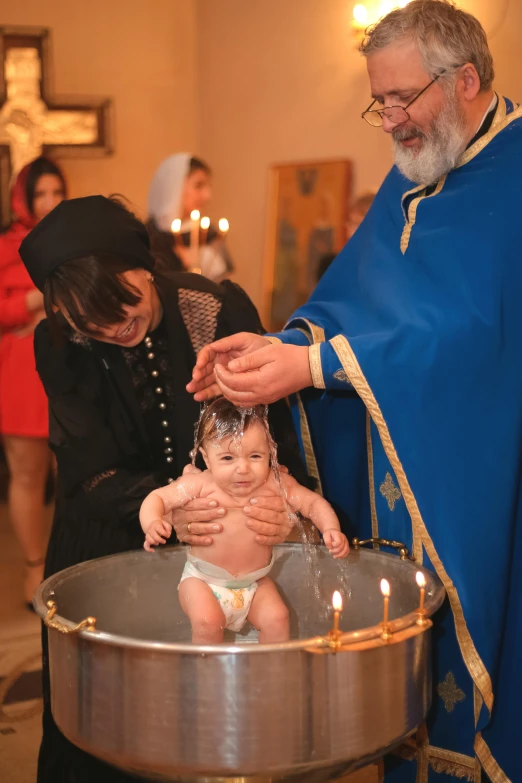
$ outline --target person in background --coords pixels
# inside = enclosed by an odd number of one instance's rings
[[[191,226],[190,214],[197,209],[202,217],[212,195],[212,171],[206,162],[187,153],[178,153],[164,160],[157,169],[150,187],[148,199],[149,218],[147,226],[151,240],[151,249],[156,260],[156,267],[165,271],[196,271],[189,251]],[[211,225],[205,234],[200,230],[197,270],[207,277],[217,282],[222,282],[233,270],[233,265],[223,242],[217,230]],[[177,236],[173,235],[172,224],[175,219],[181,220],[181,229]]]
[[[347,229],[347,239],[350,239],[364,219],[372,204],[377,191],[370,190],[360,195],[354,202],[346,225]],[[325,253],[319,260],[317,268],[316,284],[320,280],[339,253]]]
[[[31,600],[35,589],[42,580],[46,542],[43,513],[46,482],[51,462],[48,444],[48,416],[46,395],[36,372],[33,345],[34,328],[44,315],[43,295],[34,286],[18,254],[20,244],[34,226],[66,196],[65,180],[59,168],[50,160],[40,157],[23,168],[19,174],[12,189],[12,210],[15,218],[9,227],[0,237],[0,326],[2,333],[0,344],[0,427],[9,475],[8,498],[9,516],[24,556],[26,568],[24,588],[24,595],[28,608],[32,608]]]

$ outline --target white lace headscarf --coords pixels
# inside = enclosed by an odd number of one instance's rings
[[[163,231],[170,231],[173,220],[181,217],[182,208],[181,201],[184,183],[189,171],[192,155],[188,153],[179,153],[171,156],[162,162],[155,173],[150,186],[148,198],[148,208],[149,218],[153,219],[159,229]]]

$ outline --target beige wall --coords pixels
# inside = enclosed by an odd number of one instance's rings
[[[198,0],[198,58],[201,152],[215,169],[215,196],[212,214],[222,212],[231,220],[230,246],[238,267],[237,279],[260,306],[262,301],[262,269],[265,233],[268,168],[272,163],[342,157],[353,159],[355,166],[357,191],[380,183],[390,164],[390,147],[383,133],[365,125],[359,115],[370,101],[364,62],[355,50],[350,30],[351,12],[354,2],[343,0]],[[512,0],[506,20],[490,42],[497,62],[497,88],[516,99],[522,99],[522,49],[518,35],[522,27],[522,1]],[[505,0],[467,0],[461,4],[478,16],[489,31],[498,24]]]
[[[230,246],[238,268],[237,278],[260,306],[262,302],[262,274],[266,221],[268,168],[272,163],[342,157],[355,161],[356,191],[379,184],[391,163],[390,148],[384,134],[365,125],[358,115],[370,100],[364,62],[356,51],[350,29],[353,0],[44,0],[1,0],[0,25],[39,25],[52,29],[54,88],[57,95],[113,97],[115,108],[115,154],[109,158],[67,160],[64,164],[73,196],[97,193],[123,192],[140,210],[145,210],[148,185],[157,164],[166,156],[179,150],[196,151],[209,160],[215,171],[215,199],[210,213],[214,218],[224,214],[231,221]],[[518,35],[522,27],[522,0],[511,0],[507,18],[494,35],[491,43],[497,64],[498,88],[514,98],[522,98],[522,49]],[[476,13],[489,31],[497,29],[506,0],[465,0],[464,6]]]
[[[68,160],[63,164],[69,179],[72,196],[116,192],[122,193],[141,209],[145,209],[148,185],[154,169],[162,159],[173,152],[197,147],[197,94],[195,60],[195,5],[193,0],[1,0],[0,23],[4,25],[30,25],[51,28],[55,94],[60,95],[113,97],[115,109],[114,155],[108,158]]]

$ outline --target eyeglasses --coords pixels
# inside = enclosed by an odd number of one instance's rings
[[[391,122],[398,125],[410,120],[410,116],[407,109],[440,78],[448,71],[443,71],[430,82],[404,107],[398,106],[390,106],[379,109],[372,109],[377,100],[374,100],[367,109],[362,113],[361,117],[373,127],[381,127],[383,124],[383,115]]]

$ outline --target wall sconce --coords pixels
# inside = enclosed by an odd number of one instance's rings
[[[357,41],[357,45],[361,44],[364,34],[367,27],[374,24],[380,19],[396,8],[404,8],[411,0],[366,0],[365,2],[357,3],[353,8],[352,28]]]

